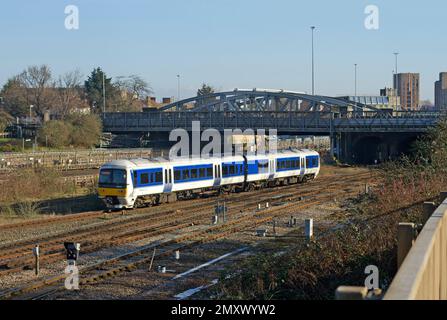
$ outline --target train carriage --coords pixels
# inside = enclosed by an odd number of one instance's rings
[[[301,182],[316,178],[320,169],[320,158],[317,152],[309,150],[291,150],[271,154],[259,155],[214,157],[208,159],[198,158],[176,159],[171,161],[166,159],[146,159],[118,160],[108,163],[101,167],[97,193],[109,209],[131,208],[147,205],[152,205],[195,197],[210,190],[220,193],[251,190],[271,186],[284,185]]]

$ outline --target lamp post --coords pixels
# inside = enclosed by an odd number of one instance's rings
[[[103,79],[102,83],[103,89],[102,87],[103,91],[103,114],[105,118],[106,105],[105,90],[105,75],[103,71],[102,76],[102,81]]]
[[[177,97],[177,101],[180,101],[180,76],[181,75],[177,74],[177,78],[178,82],[177,80],[178,84],[177,82],[178,88],[177,88],[178,90]]]
[[[398,58],[399,52],[392,53],[395,55],[395,73],[393,81],[394,79],[394,89],[398,90],[397,89],[397,85],[398,69]]]
[[[29,123],[31,123],[32,115],[32,109],[34,106],[35,105],[30,105],[29,108]]]
[[[314,31],[316,27],[315,26],[311,26],[312,42],[312,95],[316,94],[315,93],[315,85],[314,68]]]

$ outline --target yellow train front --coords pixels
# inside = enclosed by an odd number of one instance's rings
[[[113,161],[101,167],[98,184],[98,196],[105,204],[110,209],[132,208],[134,204],[131,196],[133,192],[132,178],[129,170],[128,161],[124,160],[120,160],[116,161]]]

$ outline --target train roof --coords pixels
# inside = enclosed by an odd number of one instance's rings
[[[188,157],[171,160],[162,157],[156,158],[139,158],[124,160],[126,159],[118,160],[114,160],[103,165],[103,167],[127,167],[125,168],[152,167],[168,163],[170,164],[179,165],[192,162],[202,164],[212,163],[215,161],[239,161],[243,160],[243,155],[234,155],[232,156],[227,156],[211,158],[196,158]],[[286,150],[281,150],[271,154],[267,153],[264,155],[248,155],[246,159],[252,160],[262,158],[275,158],[287,156],[295,156],[299,155],[303,156],[310,155],[318,155],[318,152],[306,149],[290,149]]]

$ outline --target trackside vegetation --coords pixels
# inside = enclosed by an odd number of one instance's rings
[[[345,213],[334,222],[336,228],[320,230],[312,242],[306,243],[301,240],[296,240],[296,244],[258,254],[238,265],[222,273],[220,284],[209,293],[223,299],[333,299],[336,288],[341,285],[363,286],[366,277],[365,268],[369,265],[377,266],[380,273],[380,287],[386,291],[397,270],[397,227],[399,222],[408,222],[421,223],[422,205],[424,201],[440,201],[438,194],[445,189],[447,181],[447,119],[441,119],[437,126],[432,128],[414,143],[411,155],[403,157],[397,161],[384,164],[380,169],[381,185],[368,194],[363,194],[345,203]]]

